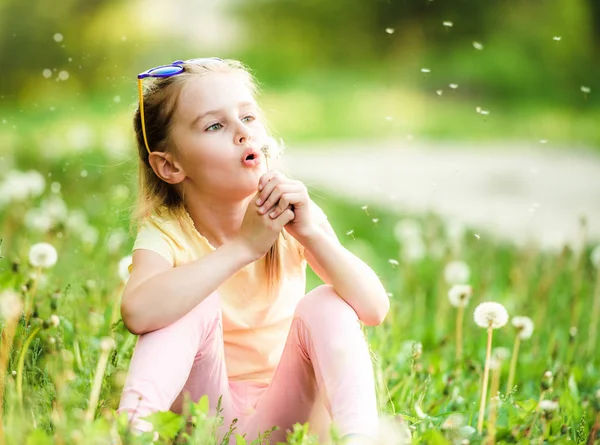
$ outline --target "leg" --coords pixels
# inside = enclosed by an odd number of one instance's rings
[[[374,378],[370,353],[355,311],[329,286],[320,286],[304,297],[298,305],[283,354],[272,382],[258,402],[255,414],[243,425],[251,438],[277,424],[280,429],[273,437],[273,442],[285,440],[285,429],[291,429],[295,422],[303,423],[308,420],[320,393],[327,409],[342,436],[352,434],[364,435],[373,438],[377,436],[378,418]]]
[[[230,412],[228,381],[224,363],[219,294],[213,293],[186,315],[167,327],[140,336],[133,355],[118,411],[128,413],[137,429],[149,429],[149,425],[139,419],[155,411],[180,410],[185,392],[189,393],[192,400],[196,401],[204,394],[208,394],[210,405],[214,412],[219,394],[223,394],[223,407],[227,406]]]

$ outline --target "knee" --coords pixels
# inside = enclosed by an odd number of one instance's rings
[[[352,307],[344,300],[340,297],[331,285],[321,285],[316,288],[304,296],[298,304],[295,312],[295,316],[301,318],[306,324],[311,325],[315,324],[322,327],[328,325],[333,326],[342,323],[358,324],[358,316]]]

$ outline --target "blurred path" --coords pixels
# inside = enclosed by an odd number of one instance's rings
[[[305,182],[311,191],[327,190],[355,198],[360,205],[375,203],[397,210],[413,212],[433,211],[447,217],[453,217],[484,233],[491,233],[519,243],[532,239],[547,248],[556,247],[565,241],[576,242],[579,238],[579,217],[584,214],[588,217],[589,238],[600,241],[600,155],[577,149],[554,149],[541,144],[534,150],[531,145],[508,142],[504,144],[469,146],[465,144],[424,144],[400,142],[380,142],[375,146],[367,142],[336,143],[294,147],[285,153],[284,160],[286,171]]]

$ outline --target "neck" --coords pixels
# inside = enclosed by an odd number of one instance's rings
[[[250,201],[254,198],[251,196],[242,200],[228,201],[224,201],[221,197],[201,194],[203,195],[186,195],[186,207],[194,224],[197,231],[209,241],[212,246],[218,247],[237,236],[243,220],[245,213]]]

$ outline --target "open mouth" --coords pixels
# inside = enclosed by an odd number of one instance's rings
[[[250,160],[254,160],[256,156],[254,153],[251,153],[247,155],[245,159],[246,161]]]

